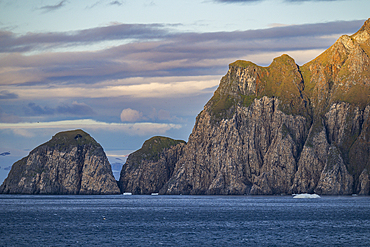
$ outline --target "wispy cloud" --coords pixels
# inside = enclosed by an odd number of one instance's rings
[[[94,110],[91,107],[84,103],[79,103],[75,101],[70,105],[68,104],[59,105],[56,109],[56,112],[60,114],[68,114],[82,116],[89,116],[94,115],[96,114]]]
[[[121,40],[129,41],[128,48],[141,51],[147,49],[156,48],[155,46],[175,48],[179,45],[188,44],[186,47],[190,46],[189,41],[196,42],[194,45],[205,44],[211,42],[218,42],[235,44],[236,41],[243,41],[267,39],[267,40],[303,37],[316,37],[320,35],[340,34],[354,31],[358,29],[362,24],[364,20],[357,21],[343,21],[313,24],[295,25],[280,27],[275,27],[267,29],[229,32],[197,33],[183,33],[173,32],[165,26],[160,24],[118,24],[102,27],[88,29],[72,32],[42,33],[29,33],[23,36],[19,36],[9,31],[0,31],[0,53],[19,52],[25,52],[69,46],[80,44],[91,44],[104,41]],[[141,42],[154,41],[151,43],[143,43]]]
[[[219,82],[219,75],[214,76],[209,76],[191,77],[184,81],[183,77],[158,78],[130,78],[112,81],[108,80],[93,86],[87,87],[82,84],[76,85],[72,84],[55,86],[43,85],[34,85],[30,86],[16,87],[20,98],[29,100],[36,99],[59,98],[69,99],[74,98],[110,98],[128,96],[138,98],[169,98],[207,93],[206,89],[213,89]],[[62,113],[61,108],[63,107],[52,108],[48,106],[43,107],[30,102],[27,106],[29,115],[50,115],[57,112]],[[79,109],[84,108],[88,109],[88,106],[73,104],[68,108],[75,109],[74,113],[78,112]]]
[[[2,152],[4,153],[0,153],[0,156],[6,156],[12,154],[9,152]]]
[[[60,105],[55,108],[54,108],[47,106],[40,106],[33,102],[27,104],[26,108],[25,106],[25,111],[26,115],[31,116],[53,115],[58,114],[69,115],[86,116],[90,116],[95,114],[94,110],[91,107],[84,103],[79,103],[75,101],[71,103],[73,104],[64,104]]]
[[[42,50],[79,44],[90,44],[104,41],[121,40],[141,40],[141,41],[157,39],[163,39],[169,36],[169,31],[162,24],[116,24],[108,26],[94,28],[71,32],[59,32],[37,33],[29,33],[23,36],[19,36],[9,31],[0,31],[0,53],[15,52],[28,52],[36,50]]]
[[[91,9],[99,5],[107,5],[114,6],[112,5],[121,6],[125,3],[124,1],[120,1],[116,0],[116,1],[98,0],[100,1],[96,1],[91,5],[86,6],[86,9]]]
[[[0,100],[5,100],[14,99],[18,98],[18,95],[15,93],[10,92],[7,90],[4,90],[0,91]]]
[[[102,1],[100,0],[98,1],[97,1],[91,5],[86,6],[86,9],[91,9],[99,5],[99,3],[100,5]]]
[[[67,1],[68,0],[64,0],[60,1],[58,4],[52,5],[46,5],[39,8],[42,10],[44,10],[44,12],[48,12],[57,10],[63,7]]]
[[[137,135],[142,136],[153,134],[163,134],[167,131],[171,129],[180,129],[182,126],[178,124],[164,123],[152,123],[148,122],[138,123],[109,123],[97,121],[89,119],[84,119],[80,120],[67,120],[63,121],[41,122],[32,123],[28,122],[24,123],[0,123],[0,129],[8,129],[13,131],[13,133],[26,137],[34,137],[33,130],[44,129],[59,129],[63,130],[74,129],[80,128],[90,130],[99,130],[110,131],[123,132],[126,134],[133,136]]]
[[[29,115],[53,115],[55,112],[55,110],[47,106],[43,107],[39,106],[32,102],[33,103],[29,103],[25,109],[26,109],[26,114]]]
[[[122,1],[113,1],[108,4],[110,5],[114,5],[121,6],[123,4]]]
[[[172,32],[164,26],[156,24],[148,25],[121,24],[83,30],[71,33],[39,33],[29,34],[19,37],[10,31],[3,31],[0,43],[1,50],[5,53],[0,61],[0,82],[4,85],[40,85],[95,84],[110,80],[138,77],[157,77],[180,76],[220,75],[224,73],[227,64],[237,59],[245,59],[258,54],[256,63],[269,63],[273,57],[263,61],[259,57],[263,57],[268,54],[290,53],[296,51],[304,52],[311,50],[316,52],[327,48],[342,34],[356,32],[364,21],[339,21],[325,23],[283,26],[265,29],[227,32],[199,33],[190,32],[180,33]],[[93,52],[86,51],[74,52],[46,52],[34,55],[23,55],[20,51],[30,51],[41,49],[42,44],[46,47],[59,47],[67,46],[80,42],[91,44],[105,40],[117,40],[127,38],[128,43]],[[297,60],[301,63],[306,61],[298,54]]]

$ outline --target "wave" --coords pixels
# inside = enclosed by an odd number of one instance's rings
[[[295,194],[293,198],[301,199],[304,198],[304,199],[307,198],[311,199],[312,198],[320,198],[320,196],[316,194],[309,194],[305,193],[303,194]]]

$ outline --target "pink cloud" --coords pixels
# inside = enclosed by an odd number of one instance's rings
[[[123,110],[122,111],[120,117],[122,122],[134,122],[138,121],[142,119],[142,113],[138,111],[128,108]]]

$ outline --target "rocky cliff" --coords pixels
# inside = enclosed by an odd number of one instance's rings
[[[240,61],[230,64],[228,73],[222,78],[218,89],[199,115],[183,155],[177,163],[172,177],[162,191],[165,194],[274,194],[311,193],[338,195],[357,193],[369,195],[370,139],[370,18],[359,31],[351,36],[343,35],[335,44],[314,60],[302,66],[298,66],[292,58],[285,54],[277,58],[267,67],[260,67],[250,62]]]
[[[28,156],[13,164],[10,173],[3,183],[0,188],[0,193],[19,194],[119,194],[120,192],[112,173],[111,167],[102,147],[89,135],[81,130],[75,130],[73,131],[61,132],[57,134],[49,141],[32,150]]]
[[[187,144],[183,148],[181,158],[176,152],[176,164],[172,175],[159,192],[163,194],[243,194],[262,195],[304,193],[315,193],[327,195],[346,195],[354,193],[369,195],[370,179],[370,59],[370,18],[359,31],[351,36],[345,35],[339,38],[330,48],[313,60],[299,67],[289,55],[283,55],[273,60],[270,66],[262,67],[248,61],[237,61],[230,64],[228,73],[222,78],[218,88],[203,110],[197,117],[196,122]]]
[[[159,191],[169,179],[173,173],[175,165],[179,158],[182,154],[185,143],[184,141],[175,140],[165,137],[156,136],[144,142],[142,148],[129,155],[125,165],[122,168],[119,181],[118,183],[122,193],[126,192],[130,192],[133,194],[145,194],[158,193]]]

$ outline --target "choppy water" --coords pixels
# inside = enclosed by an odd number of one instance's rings
[[[280,197],[218,196],[125,196],[121,195],[111,196],[42,196],[0,195],[0,246],[7,246],[370,246],[370,197],[324,197],[317,199],[294,199],[288,196]]]

